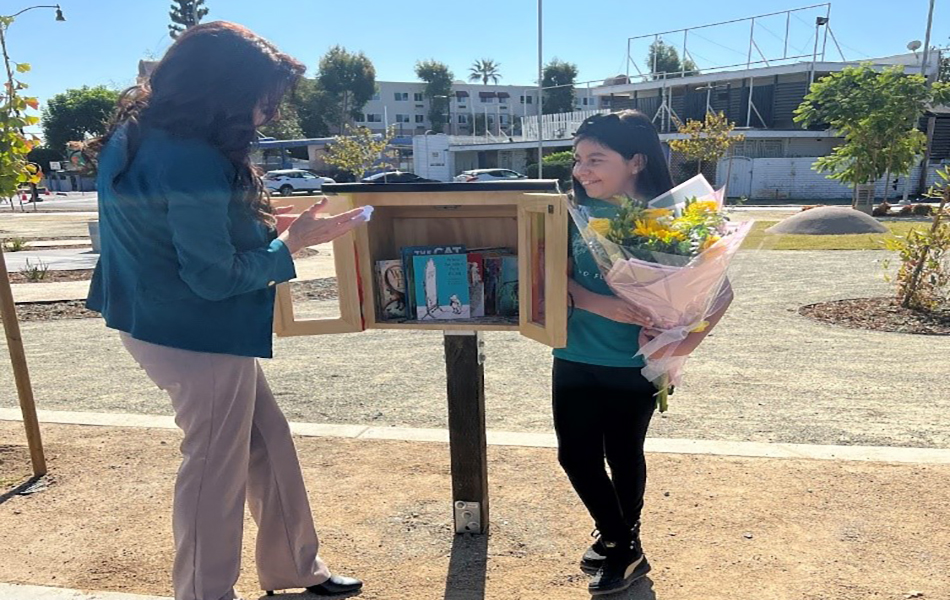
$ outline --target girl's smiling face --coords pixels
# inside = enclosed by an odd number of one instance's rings
[[[604,200],[609,200],[618,195],[625,195],[633,197],[636,190],[637,175],[645,166],[645,155],[637,154],[628,160],[617,152],[595,141],[588,139],[583,139],[575,144],[573,175],[581,184],[589,197]]]

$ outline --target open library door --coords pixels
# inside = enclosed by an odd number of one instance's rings
[[[337,280],[339,307],[339,316],[327,317],[315,317],[295,314],[290,282],[278,285],[275,305],[274,330],[279,337],[294,336],[351,333],[363,331],[364,327],[361,307],[355,235],[352,231],[333,241],[333,255]],[[276,207],[295,206],[293,213],[301,213],[315,202],[315,197],[274,197],[271,203]],[[354,207],[349,196],[329,196],[326,214],[333,215],[342,213]]]
[[[568,213],[564,196],[559,194],[529,194],[518,204],[519,247],[519,258],[520,334],[554,348],[563,348],[567,341],[567,287]]]

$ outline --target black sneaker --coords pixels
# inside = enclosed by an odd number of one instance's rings
[[[584,554],[580,562],[581,571],[589,575],[594,575],[602,567],[605,560],[607,551],[599,531],[595,529],[590,535],[595,538],[595,542],[590,546]]]
[[[630,538],[619,542],[602,541],[606,552],[605,559],[601,567],[591,580],[589,584],[589,593],[593,596],[617,592],[627,589],[633,583],[647,574],[651,568],[643,553],[639,537],[639,524],[632,529]]]

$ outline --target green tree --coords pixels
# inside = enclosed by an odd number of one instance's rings
[[[819,123],[826,123],[845,139],[832,154],[819,158],[813,166],[818,172],[829,173],[828,177],[852,185],[872,184],[887,173],[908,174],[925,148],[926,136],[916,127],[927,106],[947,103],[950,99],[950,84],[938,82],[929,87],[923,75],[904,75],[902,66],[887,67],[878,73],[869,63],[855,67],[848,67],[814,83],[800,106],[796,109],[794,120],[806,127]]]
[[[361,180],[367,171],[372,167],[391,168],[393,157],[387,149],[395,133],[395,128],[391,126],[382,134],[375,134],[366,127],[347,128],[347,135],[335,137],[333,142],[328,145],[325,162],[353,175],[357,182]]]
[[[323,106],[326,122],[336,125],[338,133],[343,133],[348,122],[358,116],[367,102],[376,94],[375,69],[372,63],[363,52],[353,53],[338,45],[330,49],[320,60],[317,81],[318,87],[323,93]]]
[[[555,58],[543,68],[542,85],[544,91],[543,110],[544,114],[573,112],[575,104],[575,90],[574,85],[579,71],[575,64],[567,62]]]
[[[300,139],[304,137],[297,106],[297,100],[293,95],[287,94],[282,100],[280,105],[278,118],[263,126],[260,131],[263,135],[280,140],[285,140]]]
[[[698,162],[697,174],[702,173],[702,161],[716,161],[728,152],[731,146],[744,140],[744,135],[731,135],[736,123],[729,121],[723,112],[715,113],[707,113],[703,122],[689,119],[686,124],[681,124],[678,129],[679,133],[685,135],[684,139],[670,140],[669,144],[672,150],[682,153],[688,160],[693,160]]]
[[[696,65],[689,57],[685,57],[682,61],[676,48],[660,40],[656,40],[650,47],[646,61],[646,65],[654,79],[661,78],[665,72],[670,77],[680,77],[685,69],[686,75],[695,75],[700,73]]]
[[[426,83],[424,94],[430,100],[429,118],[434,132],[441,134],[444,130],[449,109],[449,98],[451,94],[454,75],[446,64],[434,60],[418,61],[415,66],[415,72],[418,78]]]
[[[330,126],[327,121],[326,117],[330,100],[325,92],[319,87],[319,83],[314,79],[301,78],[289,99],[297,114],[298,120],[304,137],[311,138],[326,137],[330,135]]]
[[[172,22],[168,25],[170,38],[176,39],[187,29],[200,23],[203,18],[209,13],[209,9],[204,6],[205,0],[173,0],[170,8],[169,17]]]
[[[0,197],[7,198],[15,196],[20,185],[39,182],[40,174],[31,170],[29,166],[28,155],[39,142],[36,136],[24,132],[24,128],[35,125],[39,122],[38,116],[26,114],[29,109],[36,110],[39,104],[35,98],[22,96],[20,92],[27,88],[26,84],[16,79],[14,73],[26,73],[31,69],[28,63],[16,63],[10,59],[7,52],[5,35],[7,28],[14,22],[13,18],[0,16],[0,40],[5,70],[6,81],[0,94]]]
[[[106,124],[116,105],[120,93],[104,86],[89,87],[84,86],[78,89],[71,89],[51,97],[43,111],[42,124],[46,145],[54,149],[64,149],[69,141],[82,141],[89,136],[98,136],[106,133]]]
[[[945,82],[950,82],[950,45],[941,49],[940,68],[938,77],[938,81]]]
[[[475,61],[470,69],[469,82],[476,82],[481,81],[486,86],[490,81],[496,85],[502,77],[500,73],[500,64],[491,59],[482,59]]]

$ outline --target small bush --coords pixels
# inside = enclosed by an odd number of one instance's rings
[[[885,202],[883,202],[872,209],[872,216],[879,217],[888,216],[891,206],[891,205]]]
[[[913,206],[908,204],[902,206],[899,212],[899,216],[913,216]]]
[[[4,240],[3,245],[3,250],[7,252],[18,252],[24,250],[26,247],[26,239],[19,237],[15,237]]]
[[[41,260],[40,260],[34,265],[27,259],[25,268],[19,271],[29,282],[37,282],[46,278],[49,270],[49,266]]]
[[[933,215],[935,211],[934,211],[933,207],[928,204],[921,204],[923,203],[913,205],[912,214],[916,216],[929,216]]]

